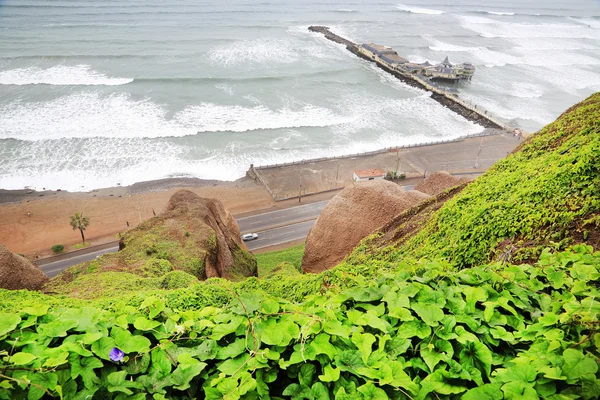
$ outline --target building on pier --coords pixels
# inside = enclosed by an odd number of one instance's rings
[[[474,74],[475,68],[471,63],[466,63],[454,65],[450,63],[447,56],[442,63],[434,65],[426,61],[425,63],[413,63],[402,57],[391,47],[370,43],[358,45],[358,52],[367,58],[398,72],[403,73],[415,74],[425,78],[452,81],[470,80]]]

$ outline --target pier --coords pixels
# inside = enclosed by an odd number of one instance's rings
[[[345,46],[347,50],[364,59],[375,63],[380,68],[393,75],[400,80],[405,83],[416,88],[431,92],[431,98],[441,104],[467,119],[488,128],[500,129],[509,132],[515,132],[517,129],[508,125],[499,119],[491,115],[485,110],[460,98],[455,94],[435,86],[430,82],[420,77],[416,74],[405,73],[391,68],[383,63],[375,61],[367,57],[359,51],[359,45],[332,32],[328,27],[322,26],[309,26],[309,31],[320,33],[324,35],[327,39]]]

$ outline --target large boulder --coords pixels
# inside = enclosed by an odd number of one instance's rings
[[[362,239],[391,220],[395,216],[405,210],[418,204],[430,196],[416,191],[406,191],[396,184],[383,180],[356,183],[344,189],[327,204],[309,233],[306,243],[302,264],[303,271],[314,273],[320,272],[333,267],[343,260]]]
[[[12,290],[26,289],[31,290],[38,290],[50,279],[35,265],[26,259],[9,251],[4,245],[0,244],[0,288]]]
[[[118,253],[107,254],[95,260],[72,267],[48,283],[43,289],[47,292],[67,294],[81,296],[79,292],[85,283],[95,291],[107,293],[122,286],[122,282],[100,282],[104,273],[124,273],[133,274],[141,278],[154,278],[163,279],[173,271],[180,271],[178,278],[183,273],[190,275],[185,281],[203,280],[208,278],[219,277],[234,280],[240,280],[250,276],[257,276],[257,265],[255,257],[248,251],[240,236],[240,231],[236,221],[218,199],[203,198],[188,190],[179,190],[172,196],[163,212],[121,235]],[[145,280],[140,286],[153,288],[157,282]],[[164,284],[160,287],[168,287],[173,286]]]
[[[453,176],[449,173],[445,171],[436,171],[428,176],[418,184],[415,186],[415,190],[425,193],[432,196],[435,196],[451,188],[459,185],[469,180],[462,178],[457,178]]]

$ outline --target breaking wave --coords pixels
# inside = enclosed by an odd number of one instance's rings
[[[417,14],[436,15],[440,15],[445,13],[444,11],[433,9],[424,8],[412,6],[402,5],[404,4],[398,4],[396,7],[398,10],[409,13]]]
[[[4,71],[0,71],[0,85],[35,85],[39,84],[50,85],[101,85],[112,86],[125,85],[135,81],[131,78],[112,78],[94,70],[88,65],[79,65],[71,66],[60,65],[44,69],[37,67],[18,68]]]

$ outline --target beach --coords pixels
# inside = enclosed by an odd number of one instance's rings
[[[397,169],[408,178],[402,185],[414,185],[427,174],[439,170],[446,170],[454,174],[466,177],[474,177],[484,172],[523,141],[512,135],[501,132],[495,135],[467,138],[456,142],[433,144],[363,155],[305,161],[294,164],[266,167],[256,167],[261,179],[248,175],[233,182],[187,178],[171,178],[137,183],[126,187],[119,186],[83,192],[16,190],[0,190],[0,242],[7,246],[11,251],[24,254],[31,258],[42,257],[50,254],[50,246],[63,243],[68,251],[73,246],[81,243],[79,233],[70,227],[68,218],[76,212],[81,212],[90,218],[90,225],[86,231],[86,237],[92,246],[118,240],[118,234],[161,212],[174,192],[185,187],[201,196],[219,199],[234,216],[241,217],[268,210],[295,206],[299,204],[332,198],[343,188],[353,183],[353,172],[358,169],[378,168],[388,171]],[[298,198],[300,182],[302,186],[302,197]]]

